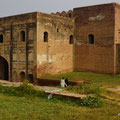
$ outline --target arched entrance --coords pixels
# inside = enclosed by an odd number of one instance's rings
[[[9,78],[9,71],[7,59],[6,61],[1,55],[0,58],[0,80],[8,80]]]

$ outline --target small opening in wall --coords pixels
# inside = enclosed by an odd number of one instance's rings
[[[70,35],[69,40],[69,44],[73,44],[73,35]]]
[[[48,32],[44,32],[44,42],[48,42]]]
[[[20,33],[21,41],[23,41],[24,43],[25,39],[25,31],[21,31]]]
[[[29,74],[28,77],[30,78],[28,78],[30,83],[33,83],[33,74]]]
[[[20,80],[22,83],[25,79],[25,72],[21,72],[20,75]]]
[[[0,35],[0,43],[3,43],[3,35]]]
[[[69,14],[69,18],[72,18],[72,14],[70,12]]]
[[[59,29],[57,27],[57,32],[59,32]]]
[[[87,37],[89,38],[89,44],[94,44],[94,36],[95,35],[91,34]]]

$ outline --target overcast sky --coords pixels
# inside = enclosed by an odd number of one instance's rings
[[[120,4],[120,0],[0,0],[0,17],[14,15],[24,13],[39,11],[40,12],[49,13],[53,12],[62,11],[64,10],[67,11],[76,7],[86,6],[90,5],[94,5],[98,4],[114,2],[119,2]]]

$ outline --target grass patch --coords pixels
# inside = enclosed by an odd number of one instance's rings
[[[6,120],[119,120],[120,117],[117,115],[120,111],[118,106],[112,102],[108,101],[103,104],[100,108],[96,107],[93,108],[74,105],[70,105],[71,103],[69,104],[59,100],[57,101],[49,100],[39,97],[27,97],[9,96],[4,93],[0,93],[0,119],[3,120],[3,119]]]
[[[9,87],[0,85],[0,119],[11,120],[119,120],[120,118],[118,115],[119,111],[120,113],[119,107],[115,102],[104,99],[102,99],[103,103],[98,97],[88,97],[82,100],[78,100],[63,98],[59,96],[53,96],[53,98],[49,100],[47,99],[47,95],[44,93],[36,90],[31,86],[30,86],[25,83],[18,87]],[[99,93],[99,89],[98,91],[96,85],[91,85],[90,89],[87,85],[85,86],[78,86],[78,91],[83,89],[85,93],[92,93],[94,94]],[[72,90],[73,89],[70,85],[69,89]]]
[[[99,86],[100,85],[92,84],[82,84],[78,86],[70,86],[66,89],[69,90],[71,92],[73,92],[81,94],[96,94],[96,95],[100,94],[101,90]]]
[[[26,97],[24,96],[31,97],[39,97],[44,99],[48,99],[47,98],[48,95],[46,93],[36,90],[31,86],[23,83],[23,84],[18,87],[8,86],[4,86],[0,85],[0,93],[4,93],[4,94],[16,96],[21,97]],[[54,95],[53,99],[50,99],[55,102],[60,101],[61,101],[70,105],[84,106],[89,107],[100,107],[102,104],[101,100],[98,99],[100,98],[94,97],[89,97],[79,100],[72,99],[66,98],[64,98],[60,96],[56,96]]]
[[[114,87],[117,85],[120,85],[120,76],[118,75],[113,75],[103,74],[99,74],[88,72],[70,72],[72,73],[57,74],[51,75],[53,74],[44,74],[41,76],[39,77],[44,78],[48,78],[61,79],[62,77],[67,78],[70,80],[76,80],[74,81],[79,80],[83,80],[92,84],[93,83],[95,83],[100,86],[102,86],[111,87],[109,86]]]

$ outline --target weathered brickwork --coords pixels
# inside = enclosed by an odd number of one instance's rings
[[[40,74],[45,73],[54,73],[69,72],[73,70],[73,44],[71,44],[69,43],[70,35],[73,35],[74,27],[73,20],[71,19],[64,18],[58,17],[54,15],[50,15],[39,13],[38,12],[37,19],[37,76],[40,76]],[[44,33],[47,32],[48,34],[48,42],[44,42]]]
[[[120,73],[120,5],[116,3],[107,4],[77,8],[75,8],[66,12],[64,11],[60,13],[60,12],[48,14],[37,12],[12,16],[8,17],[0,18],[0,79],[5,79],[11,81],[22,81],[26,78],[33,82],[37,82],[33,80],[35,80],[41,76],[41,74],[50,73],[54,74],[75,71],[88,71],[100,73],[107,73],[111,74]]]
[[[75,58],[75,64],[74,69],[80,71],[90,71],[102,73],[115,73],[115,66],[114,61],[115,63],[114,48],[114,30],[115,28],[114,23],[115,19],[114,8],[115,10],[114,4],[108,4],[104,5],[100,5],[94,6],[89,7],[77,8],[74,9],[75,23],[75,36],[76,38],[74,54],[75,52],[74,60]],[[92,35],[90,34],[94,35],[94,44],[90,44],[89,41],[89,35]]]
[[[31,75],[32,74],[33,74],[34,65],[36,65],[35,54],[35,47],[34,45],[36,40],[35,39],[36,21],[36,13],[29,13],[31,14],[27,14],[21,15],[8,17],[2,18],[0,20],[0,35],[3,36],[3,42],[1,42],[1,37],[0,40],[0,55],[2,58],[0,59],[2,64],[0,66],[0,71],[3,73],[0,73],[0,79],[5,79],[5,75],[7,71],[9,73],[8,78],[11,81],[22,81],[21,76],[24,77],[26,72]],[[25,33],[25,39],[23,42],[22,38],[21,33],[23,30]],[[8,64],[8,70],[5,71],[4,69],[6,69],[5,66],[5,59]],[[24,74],[21,74],[22,73]]]
[[[116,59],[115,58],[116,62],[116,73],[120,73],[120,6],[116,4],[115,11],[115,57]]]

